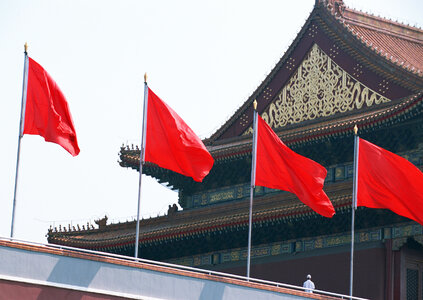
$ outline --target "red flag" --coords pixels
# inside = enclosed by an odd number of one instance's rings
[[[214,161],[201,140],[179,116],[174,110],[173,110],[147,87],[148,91],[147,118],[145,153],[145,160],[156,164],[162,167],[193,178],[196,182],[201,182],[209,172],[213,165]]]
[[[24,115],[24,125],[23,134],[41,135],[48,142],[52,142],[60,145],[74,157],[80,152],[72,119],[67,102],[63,94],[55,82],[43,68],[43,67],[32,59],[28,57],[28,73],[25,110]]]
[[[325,168],[319,164],[307,158],[296,153],[286,146],[258,114],[257,139],[257,150],[256,169],[255,184],[261,186],[288,191],[293,193],[305,204],[311,208],[316,212],[326,217],[332,217],[335,213],[333,206],[323,189],[324,182],[327,172]]]
[[[359,143],[357,193],[357,205],[372,208],[383,208],[388,209],[400,215],[414,220],[423,225],[423,173],[415,166],[407,160],[395,154],[377,146],[363,139],[359,139]]]

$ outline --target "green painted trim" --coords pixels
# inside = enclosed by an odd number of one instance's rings
[[[239,200],[249,197],[250,189],[250,183],[242,184],[207,190],[203,192],[186,195],[181,191],[179,203],[185,203],[187,208],[193,208],[206,206],[224,202]],[[327,175],[324,183],[332,183],[342,181],[351,180],[353,176],[353,162],[335,165],[327,167]],[[420,167],[423,163],[423,149],[417,149],[398,154],[405,158],[415,165]],[[254,196],[261,196],[271,194],[281,194],[286,192],[269,188],[257,186],[254,192]]]
[[[345,233],[328,236],[321,236],[317,237],[286,241],[268,244],[264,244],[252,247],[251,258],[262,258],[276,256],[287,255],[295,253],[305,253],[321,249],[326,249],[350,245],[351,241],[351,237],[350,233]],[[413,237],[417,240],[423,240],[423,226],[414,223],[410,224],[381,228],[376,228],[360,231],[355,233],[355,241],[356,245],[370,243],[377,241],[382,242],[387,239],[392,239],[401,240],[409,237]],[[218,265],[242,261],[246,261],[247,257],[247,248],[234,248],[215,252],[211,252],[198,255],[190,256],[167,260],[170,263],[196,267],[211,265]]]

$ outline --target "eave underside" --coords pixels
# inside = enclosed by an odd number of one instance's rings
[[[332,118],[323,122],[311,122],[300,125],[288,127],[277,132],[283,141],[292,149],[298,153],[316,161],[326,167],[333,165],[352,161],[353,128],[356,124],[359,128],[359,135],[368,140],[395,153],[417,148],[422,139],[423,101],[423,92],[402,100],[396,104],[390,103],[378,109],[355,115],[344,116],[340,118]],[[234,185],[249,182],[249,176],[251,168],[251,135],[241,137],[230,142],[209,146],[209,150],[215,160],[215,163],[209,175],[200,183],[195,182],[190,178],[165,169],[160,168],[152,164],[146,164],[143,170],[144,174],[154,177],[161,183],[166,183],[171,187],[187,195],[204,190]],[[120,155],[122,167],[127,167],[137,170],[139,169],[139,150],[122,147]],[[179,203],[184,207],[184,203]]]

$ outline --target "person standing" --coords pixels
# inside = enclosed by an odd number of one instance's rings
[[[309,274],[307,275],[307,279],[303,284],[304,289],[305,287],[305,292],[312,293],[315,288],[315,284],[311,280],[311,275]]]

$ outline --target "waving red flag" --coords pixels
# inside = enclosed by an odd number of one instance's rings
[[[395,154],[373,144],[365,140],[359,138],[359,145],[357,187],[357,206],[363,206],[371,208],[381,208],[388,209],[400,215],[411,219],[423,225],[423,173],[415,166],[407,160]]]
[[[319,164],[307,158],[296,153],[286,146],[258,114],[257,139],[257,148],[256,169],[255,184],[261,186],[288,191],[293,193],[305,204],[311,208],[316,212],[326,217],[332,217],[335,213],[333,206],[323,189],[324,182],[327,172],[325,168]]]
[[[41,135],[48,142],[52,142],[60,145],[74,157],[80,152],[74,127],[68,104],[63,94],[55,82],[43,68],[43,67],[32,59],[28,57],[28,74],[26,96],[26,102],[24,114],[24,123],[23,134]]]
[[[148,88],[147,121],[145,149],[145,160],[156,164],[163,168],[168,169],[192,178],[200,183],[209,172],[213,165],[214,161],[201,140],[179,116],[179,115]]]

